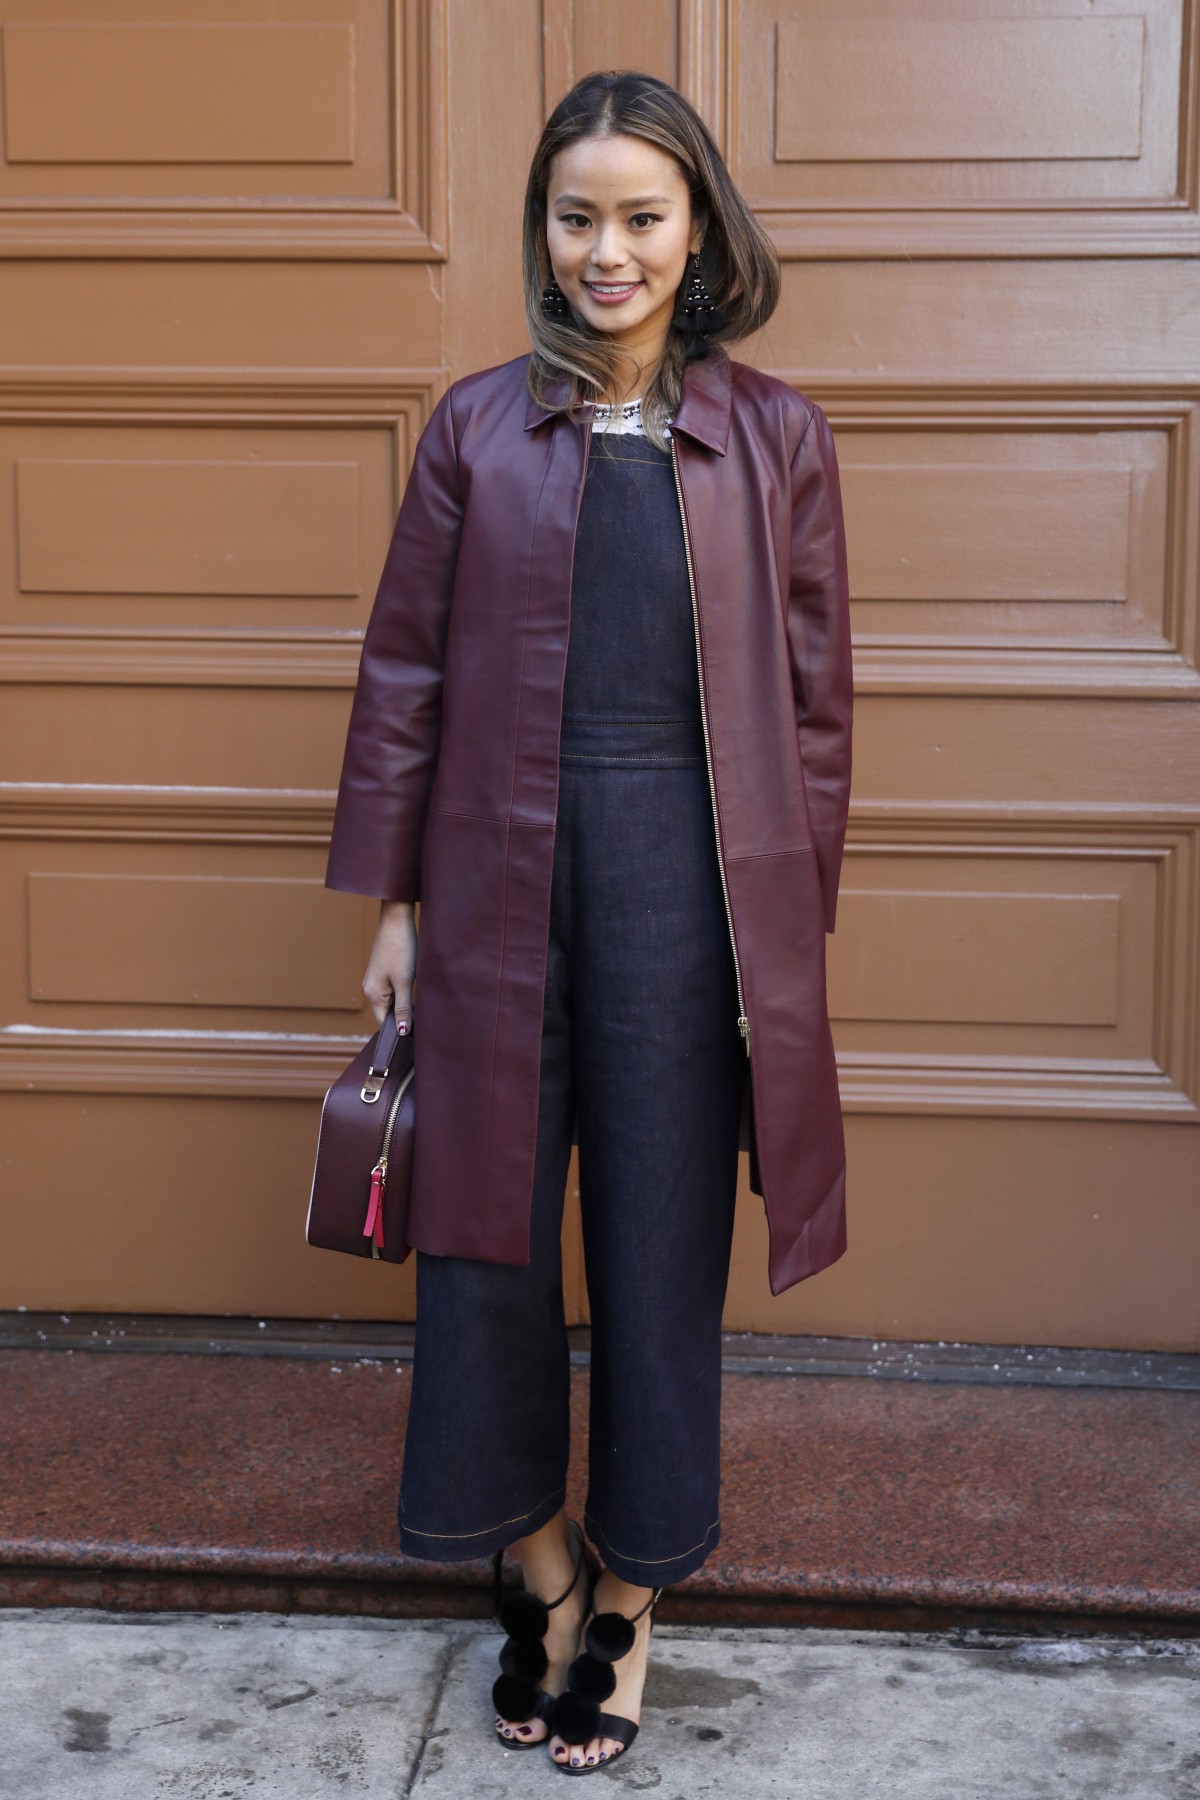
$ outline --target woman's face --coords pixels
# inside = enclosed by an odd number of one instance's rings
[[[555,278],[572,307],[591,325],[627,347],[654,358],[662,351],[689,254],[699,248],[702,233],[692,219],[687,184],[674,157],[642,138],[621,134],[581,139],[556,153],[552,161],[547,189],[547,246]]]

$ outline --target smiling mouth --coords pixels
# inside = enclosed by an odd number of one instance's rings
[[[615,303],[629,298],[641,285],[640,281],[621,283],[596,283],[583,281],[582,285],[600,302]]]

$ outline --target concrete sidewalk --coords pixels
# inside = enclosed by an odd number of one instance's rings
[[[659,1792],[663,1800],[779,1796],[803,1800],[1195,1800],[1200,1794],[1200,1639],[1031,1636],[969,1630],[932,1634],[793,1628],[660,1627],[655,1630],[641,1734],[625,1761],[599,1775],[604,1791]],[[494,1624],[467,1620],[420,1622],[315,1615],[151,1613],[16,1609],[0,1613],[0,1793],[11,1800],[323,1800],[327,1795],[385,1800],[488,1800],[519,1793],[563,1794],[560,1775],[543,1752],[504,1752],[493,1739],[488,1696],[501,1635]]]

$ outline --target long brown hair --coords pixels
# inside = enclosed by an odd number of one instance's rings
[[[571,412],[616,390],[621,353],[608,334],[591,327],[571,310],[562,318],[547,317],[540,296],[553,275],[547,245],[547,192],[552,159],[561,149],[584,138],[622,134],[646,139],[675,158],[687,183],[691,213],[704,234],[710,294],[728,322],[710,341],[732,342],[750,335],[764,324],[778,305],[781,284],[779,260],[772,244],[734,184],[711,133],[693,106],[674,87],[646,73],[621,70],[589,73],[574,85],[548,118],[532,160],[525,193],[522,260],[526,319],[532,350],[528,371],[529,392],[539,404],[549,407],[544,388],[551,377],[566,375],[571,383],[563,411]],[[680,404],[685,357],[685,335],[671,325],[665,347],[641,402],[645,432],[662,450],[669,448],[663,427]]]

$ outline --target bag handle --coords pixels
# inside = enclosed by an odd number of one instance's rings
[[[377,1034],[372,1051],[370,1068],[360,1091],[360,1098],[369,1105],[377,1102],[399,1040],[399,1034],[394,1008],[389,1008]]]

